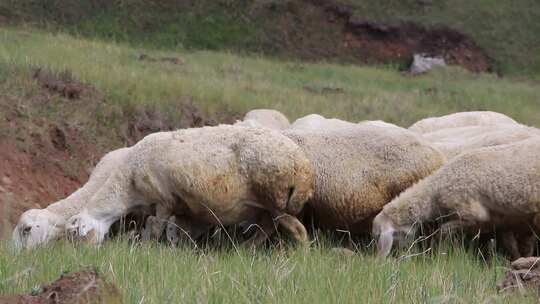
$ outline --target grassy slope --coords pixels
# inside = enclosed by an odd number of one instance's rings
[[[191,98],[196,105],[209,113],[223,111],[241,112],[258,107],[269,107],[281,110],[293,118],[310,113],[320,113],[324,115],[355,121],[366,119],[380,119],[406,126],[417,120],[427,116],[467,110],[492,110],[505,113],[526,124],[540,126],[540,92],[538,83],[503,80],[490,75],[476,75],[457,69],[438,70],[429,75],[413,78],[405,77],[394,71],[374,68],[270,61],[266,59],[242,57],[230,54],[201,51],[163,54],[158,52],[150,53],[155,57],[163,55],[180,56],[186,63],[182,65],[139,61],[137,56],[144,51],[114,44],[77,39],[61,34],[47,34],[26,30],[0,29],[0,63],[18,66],[36,65],[49,67],[54,70],[70,70],[77,78],[96,86],[106,94],[108,102],[128,106],[139,104],[154,104],[160,107],[172,107],[181,100]],[[305,89],[306,85],[317,90],[325,87],[342,88],[344,93],[318,94]]]
[[[283,1],[209,0],[144,1],[140,0],[116,1],[80,0],[76,1],[46,0],[31,1],[25,0],[0,0],[0,15],[15,16],[41,26],[51,26],[58,25],[64,30],[86,36],[133,43],[147,47],[225,50],[256,52],[289,57],[316,58],[325,57],[317,52],[327,50],[337,43],[342,43],[340,36],[341,30],[328,25],[324,14],[314,12],[308,1],[294,0]],[[428,6],[421,6],[417,0],[393,0],[377,1],[355,0],[341,0],[336,2],[352,4],[354,11],[354,16],[366,20],[395,23],[401,20],[415,21],[425,25],[443,25],[460,30],[474,38],[493,60],[493,69],[504,74],[540,78],[540,21],[540,3],[535,0],[498,1],[490,0],[439,0]],[[340,60],[331,55],[325,56],[329,60]],[[342,54],[344,60],[350,60],[347,54]]]

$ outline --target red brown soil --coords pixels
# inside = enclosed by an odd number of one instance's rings
[[[0,142],[0,205],[3,209],[0,213],[3,213],[9,219],[9,223],[15,223],[20,214],[27,209],[36,208],[43,208],[52,202],[64,197],[76,190],[84,179],[74,178],[66,175],[62,167],[57,164],[68,160],[70,156],[65,153],[58,152],[40,153],[41,157],[45,156],[48,161],[43,161],[30,153],[19,150],[14,143],[6,142]],[[9,230],[10,227],[3,227],[3,230]]]
[[[43,285],[40,289],[39,293],[32,295],[24,295],[0,296],[0,304],[66,304],[103,303],[108,303],[113,304],[122,302],[120,293],[115,286],[105,281],[94,271],[88,270],[63,275],[57,280],[49,284]]]

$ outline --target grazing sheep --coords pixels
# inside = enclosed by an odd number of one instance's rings
[[[290,123],[288,119],[285,115],[280,112],[276,110],[266,109],[258,109],[250,111],[245,115],[243,120],[235,123],[235,125],[241,126],[254,127],[263,127],[272,129],[279,130],[285,129],[289,127]]]
[[[507,125],[489,126],[478,126],[446,129],[422,135],[427,139],[445,155],[447,159],[451,159],[462,153],[474,150],[480,148],[500,145],[514,143],[540,134],[537,129],[528,127],[521,125],[515,125],[505,124]]]
[[[86,184],[68,197],[50,205],[43,209],[30,209],[22,214],[12,234],[12,240],[15,247],[19,249],[26,248],[33,248],[37,246],[59,238],[63,236],[65,223],[68,218],[80,212],[91,198],[105,182],[115,167],[119,165],[127,154],[129,148],[122,148],[108,153],[101,159],[92,172]]]
[[[313,209],[315,220],[322,228],[333,229],[344,229],[356,233],[369,232],[372,218],[390,201],[402,191],[440,167],[445,159],[441,153],[417,135],[405,129],[394,126],[389,127],[378,124],[364,123],[355,124],[346,123],[349,127],[331,128],[345,124],[334,119],[325,121],[318,118],[320,130],[303,129],[305,125],[298,129],[286,130],[284,134],[295,141],[306,154],[315,171],[315,192],[308,205]]]
[[[319,131],[333,129],[331,130],[351,127],[356,125],[356,124],[338,119],[332,118],[329,119],[317,114],[311,114],[306,116],[305,116],[298,119],[290,125],[289,129],[300,130],[306,130]]]
[[[324,131],[325,130],[334,130],[353,127],[359,124],[364,124],[382,127],[390,127],[401,128],[393,124],[387,123],[381,120],[369,121],[370,120],[361,121],[358,123],[354,123],[334,118],[326,118],[323,116],[316,114],[311,114],[306,116],[305,116],[298,119],[290,125],[289,129],[300,130]]]
[[[409,130],[423,134],[447,128],[453,128],[471,126],[491,126],[505,124],[518,124],[515,120],[503,114],[489,111],[474,111],[470,112],[459,112],[439,117],[435,117],[423,119],[415,123],[409,127]]]
[[[100,243],[113,222],[137,206],[146,205],[156,205],[156,224],[152,229],[152,236],[157,238],[161,235],[165,222],[171,215],[188,218],[194,224],[210,226],[236,224],[246,220],[258,219],[266,229],[275,221],[290,232],[295,239],[303,243],[308,242],[305,227],[295,218],[313,191],[313,172],[310,163],[298,146],[292,141],[278,132],[268,129],[222,125],[215,127],[210,127],[155,133],[146,137],[131,148],[122,167],[109,177],[105,186],[96,193],[83,211],[69,220],[66,226],[69,233],[77,237],[86,238],[89,243]],[[257,242],[263,238],[256,235]]]
[[[534,224],[534,217],[540,210],[540,158],[537,153],[540,149],[540,137],[535,137],[515,143],[479,149],[458,156],[436,172],[405,191],[383,208],[382,212],[377,215],[373,224],[373,235],[378,238],[378,249],[381,256],[389,255],[394,238],[402,239],[407,234],[412,234],[417,224],[434,221],[440,219],[445,220],[440,230],[448,232],[458,229],[474,232],[490,230],[494,227],[503,231],[503,242],[513,257],[530,254],[530,248],[520,252],[513,233],[521,233],[528,228],[527,223]]]

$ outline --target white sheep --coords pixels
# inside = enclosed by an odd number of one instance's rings
[[[477,126],[445,129],[425,134],[422,135],[442,152],[449,160],[460,154],[480,148],[508,144],[530,138],[539,134],[538,129],[516,124],[504,124],[506,125],[488,126]]]
[[[324,116],[317,114],[310,114],[303,117],[299,118],[290,125],[289,129],[300,130],[309,130],[316,131],[335,130],[345,128],[353,127],[359,124],[370,125],[382,127],[390,127],[401,128],[393,124],[385,122],[381,120],[366,120],[355,123],[335,118],[325,118]]]
[[[233,125],[252,127],[263,127],[272,129],[279,130],[285,129],[289,127],[290,123],[287,117],[279,111],[270,109],[256,109],[248,112],[244,117],[243,121],[238,121]]]
[[[26,248],[33,248],[37,246],[59,238],[63,236],[65,223],[67,219],[81,211],[85,205],[105,182],[115,167],[119,165],[127,154],[128,148],[123,148],[107,153],[96,166],[92,172],[86,184],[68,197],[50,205],[43,209],[30,209],[22,214],[12,234],[12,240],[15,247],[19,249]]]
[[[67,229],[70,234],[86,239],[91,243],[101,243],[111,224],[137,206],[156,204],[156,224],[152,229],[153,237],[160,237],[165,221],[172,215],[186,217],[200,226],[231,225],[247,220],[258,220],[264,231],[270,234],[274,228],[274,220],[282,227],[288,230],[297,241],[307,243],[307,234],[304,227],[296,217],[313,191],[313,170],[305,155],[296,144],[276,131],[264,128],[255,128],[222,125],[215,127],[208,127],[156,133],[146,137],[131,148],[122,167],[111,175],[104,186],[94,196],[82,212],[68,220]],[[253,239],[259,241],[264,238],[258,233]]]
[[[326,118],[320,115],[316,114],[311,114],[300,118],[295,121],[290,125],[289,129],[298,130],[305,130],[320,131],[333,129],[347,128],[356,125],[356,124],[338,119],[332,118]]]
[[[513,257],[531,254],[530,247],[520,252],[513,234],[529,229],[528,223],[532,223],[535,216],[540,210],[540,158],[537,153],[540,149],[540,136],[510,144],[478,149],[461,155],[455,158],[436,172],[405,191],[384,207],[373,222],[373,234],[378,240],[378,251],[381,256],[389,255],[394,239],[402,240],[407,235],[413,235],[418,224],[444,220],[440,230],[450,232],[461,229],[475,233],[489,231],[494,227],[503,232],[503,242]]]
[[[409,127],[409,130],[423,134],[447,128],[453,128],[471,126],[491,126],[505,124],[518,124],[515,120],[503,114],[490,111],[472,111],[470,112],[460,112],[438,117],[433,117],[420,120]]]
[[[357,233],[369,232],[372,218],[389,202],[402,191],[440,167],[445,161],[444,156],[435,148],[415,133],[393,125],[388,126],[377,123],[362,123],[356,124],[339,121],[335,119],[325,120],[317,117],[319,130],[312,130],[313,124],[306,128],[304,123],[298,129],[284,130],[284,134],[294,140],[306,154],[315,171],[315,193],[307,204],[313,209],[316,222],[323,228],[334,229],[342,229]]]

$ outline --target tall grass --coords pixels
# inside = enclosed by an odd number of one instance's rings
[[[78,39],[64,34],[49,34],[27,30],[3,28],[0,32],[0,63],[22,67],[32,65],[45,66],[57,71],[69,70],[78,78],[95,86],[106,93],[108,102],[124,105],[155,104],[166,107],[188,98],[205,111],[214,112],[226,110],[241,112],[254,108],[267,107],[281,110],[293,119],[305,114],[314,113],[355,121],[367,119],[379,119],[405,126],[427,116],[467,110],[493,110],[507,114],[524,123],[540,126],[540,85],[534,82],[519,82],[485,74],[472,74],[457,68],[438,69],[427,75],[418,77],[406,77],[394,71],[384,69],[324,64],[305,64],[294,62],[280,62],[261,58],[206,51],[182,52],[175,53],[151,52],[122,45]],[[182,66],[164,63],[141,61],[137,58],[143,52],[155,57],[164,56],[179,56],[186,62]],[[324,88],[338,88],[342,91],[325,93]]]
[[[197,251],[189,247],[173,248],[157,245],[131,245],[124,241],[106,242],[101,248],[77,246],[67,243],[58,243],[50,247],[15,255],[9,252],[6,244],[0,245],[0,294],[9,293],[28,292],[42,283],[56,279],[64,271],[75,271],[84,266],[94,266],[121,289],[126,303],[342,303],[535,303],[535,296],[496,294],[495,283],[504,269],[504,261],[498,257],[485,261],[461,247],[446,247],[435,254],[409,258],[380,260],[367,251],[352,257],[346,257],[330,251],[331,243],[325,240],[315,244],[308,253],[294,248],[251,251],[243,248],[238,251],[228,249]]]

